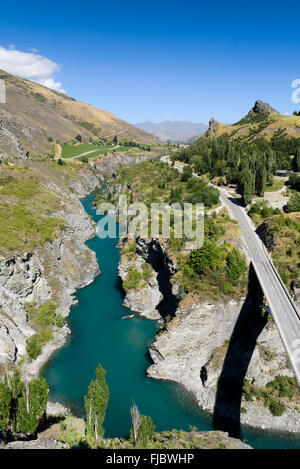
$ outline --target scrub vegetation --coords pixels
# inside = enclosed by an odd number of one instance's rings
[[[287,404],[291,401],[298,403],[300,402],[300,396],[296,380],[292,377],[277,375],[274,380],[267,383],[265,387],[258,387],[252,384],[247,380],[244,381],[243,391],[243,395],[246,401],[255,401],[253,400],[261,401],[271,412],[275,416],[280,416],[284,414],[287,408]]]
[[[56,195],[41,184],[38,175],[32,168],[26,167],[7,166],[2,168],[0,180],[0,252],[4,254],[10,251],[16,250],[21,251],[29,251],[54,239],[60,231],[65,229],[64,220],[50,215],[60,207],[60,201]]]
[[[127,195],[128,203],[144,202],[150,208],[151,203],[168,204],[177,203],[183,206],[184,202],[194,203],[203,203],[205,208],[204,233],[204,245],[199,249],[193,249],[193,241],[183,238],[174,238],[174,219],[171,214],[171,222],[170,239],[161,239],[168,250],[168,255],[176,259],[177,272],[173,277],[174,282],[180,285],[184,295],[191,293],[202,298],[217,299],[224,296],[239,296],[245,291],[247,280],[247,268],[244,255],[240,252],[236,243],[239,236],[239,231],[236,222],[229,217],[226,209],[221,209],[218,214],[213,211],[219,204],[219,191],[208,185],[205,179],[199,179],[192,176],[192,171],[187,167],[182,175],[174,168],[168,166],[158,160],[149,160],[134,167],[122,169],[118,182],[122,187],[122,192]],[[142,287],[145,276],[133,265],[123,285],[126,292],[131,289],[138,289]],[[108,182],[108,190],[100,193],[96,199],[96,204],[106,201],[116,204],[118,195],[112,190],[116,183],[114,180],[111,188]],[[136,245],[135,241],[129,240],[123,246],[122,254],[134,263]],[[189,243],[190,247],[185,249]]]
[[[28,339],[26,349],[29,359],[34,360],[41,354],[42,348],[45,344],[53,339],[53,334],[54,326],[61,328],[64,324],[64,319],[61,314],[56,312],[56,306],[52,301],[48,301],[38,309],[35,303],[27,303],[25,306],[29,323],[37,332]]]

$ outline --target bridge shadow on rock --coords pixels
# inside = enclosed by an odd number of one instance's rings
[[[154,240],[149,246],[147,255],[146,259],[148,263],[150,263],[157,274],[157,280],[159,288],[163,298],[157,306],[157,310],[164,319],[167,316],[174,316],[179,303],[179,299],[173,294],[172,287],[171,279],[174,272],[172,272],[169,264],[168,259],[166,254],[161,247],[160,243]]]
[[[243,203],[241,199],[237,199],[233,197],[229,197],[228,199],[235,205],[239,207],[245,208],[245,204]]]
[[[263,300],[263,294],[252,265],[250,265],[248,284],[248,293],[239,315],[231,337],[229,345],[218,382],[213,419],[215,429],[224,431],[229,433],[229,435],[237,438],[241,438],[240,423],[241,403],[244,380],[259,336],[267,323],[267,318],[264,318],[261,313],[261,307]]]

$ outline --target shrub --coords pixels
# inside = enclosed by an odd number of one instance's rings
[[[130,266],[127,277],[123,284],[123,287],[125,291],[126,292],[130,290],[135,290],[137,289],[142,278],[142,274],[135,268]]]
[[[267,386],[269,388],[277,391],[279,395],[279,397],[287,397],[291,399],[296,391],[297,393],[298,391],[297,383],[295,379],[295,378],[287,376],[279,375],[277,375],[274,380],[268,383]]]
[[[295,212],[299,212],[300,210],[300,193],[296,192],[298,193],[293,194],[291,198],[288,202],[287,205],[284,206],[284,210],[286,213]]]
[[[28,355],[31,360],[34,360],[41,354],[43,345],[53,339],[53,334],[51,330],[42,330],[39,334],[35,334],[30,337],[27,341],[26,346],[26,351]]]
[[[209,267],[209,268],[214,269],[218,259],[220,251],[220,248],[212,242],[206,241],[201,248],[193,251],[190,255],[188,260],[188,264],[193,268],[194,272],[201,276],[204,272],[205,269]]]
[[[34,303],[27,303],[25,307],[28,317],[29,321],[31,321],[36,328],[44,329],[55,324],[56,320],[56,305],[50,301],[48,301],[38,309]]]
[[[151,278],[152,270],[151,272],[151,268],[147,263],[142,265],[143,274],[143,278],[147,281]]]
[[[279,416],[283,415],[286,410],[286,406],[282,403],[272,399],[268,406],[271,412],[274,416]]]
[[[65,320],[63,316],[62,317],[61,313],[57,313],[55,319],[55,324],[58,328],[62,328],[65,324]]]
[[[28,339],[27,340],[26,351],[30,359],[34,360],[40,355],[42,350],[42,346],[40,340],[40,338],[38,334],[35,334]]]

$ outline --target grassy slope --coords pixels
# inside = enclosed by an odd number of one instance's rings
[[[52,161],[41,164],[36,163],[30,166],[3,165],[0,178],[0,253],[5,254],[12,251],[29,251],[40,245],[55,238],[64,227],[64,219],[51,216],[55,212],[63,210],[63,200],[55,194],[48,188],[52,181],[60,181],[61,185],[71,178],[76,178],[80,166],[70,165],[62,167]]]
[[[219,123],[213,129],[208,131],[207,135],[217,137],[224,134],[229,134],[235,138],[239,137],[246,140],[250,140],[262,137],[270,140],[274,134],[283,134],[292,137],[300,137],[300,116],[285,116],[274,111],[268,114],[264,114],[252,115],[252,117],[245,116],[245,117],[235,124],[231,125],[227,125]]]
[[[62,144],[62,158],[72,158],[88,152],[90,154],[84,155],[91,158],[107,153],[114,151],[119,152],[129,151],[131,147],[125,146],[117,146],[114,144],[101,145],[101,146],[85,143],[77,145],[69,144]]]

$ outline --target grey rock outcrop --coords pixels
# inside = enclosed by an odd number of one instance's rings
[[[119,275],[124,283],[131,268],[136,268],[143,276],[143,266],[151,270],[151,275],[145,279],[138,289],[132,289],[126,292],[124,302],[124,306],[135,312],[149,319],[161,319],[161,313],[158,308],[164,298],[163,289],[166,294],[166,284],[171,276],[176,272],[176,266],[174,261],[168,257],[167,251],[164,243],[157,239],[137,239],[135,256],[129,259],[123,255],[119,264]],[[168,293],[174,300],[178,293],[176,285],[169,285],[169,289]],[[162,270],[167,278],[159,283],[158,277]],[[164,283],[163,288],[160,283]]]
[[[0,449],[9,450],[51,450],[62,449],[64,445],[52,439],[46,438],[42,438],[40,439],[29,441],[16,441],[9,443],[1,448]]]
[[[10,130],[6,123],[2,120],[0,120],[0,159],[4,158],[11,157],[19,159],[28,159],[28,154],[23,148],[21,144],[17,138]],[[2,117],[0,112],[0,119]]]
[[[157,274],[152,270],[150,278],[148,278],[140,288],[136,290],[130,290],[126,293],[123,305],[132,311],[138,313],[142,316],[148,319],[160,319],[161,317],[156,308],[162,299],[162,295],[159,289],[157,278]],[[129,273],[129,269],[133,267],[142,273],[145,262],[140,256],[136,256],[133,260],[129,260],[124,256],[122,256],[119,266],[119,275],[124,283]],[[149,264],[148,268],[151,268]]]
[[[264,102],[260,100],[257,100],[254,105],[252,109],[253,112],[256,113],[270,113],[274,111],[276,112],[269,104]]]

